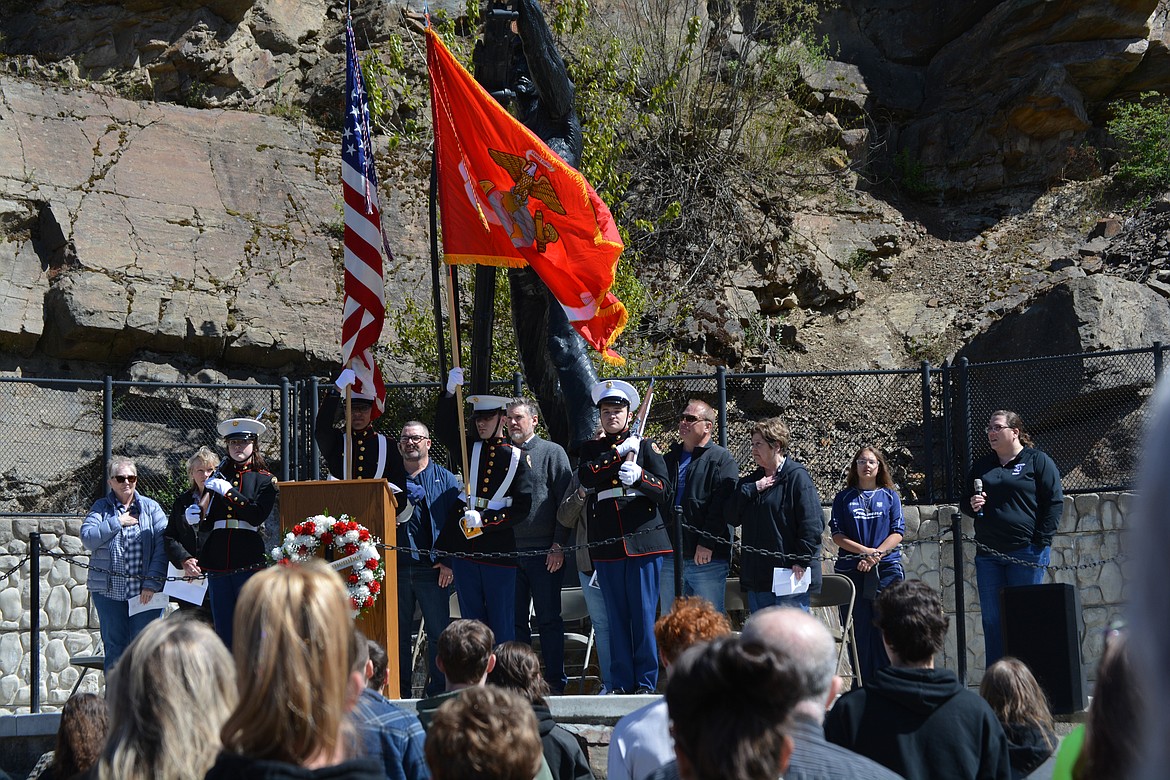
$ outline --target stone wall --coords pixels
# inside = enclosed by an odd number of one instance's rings
[[[1133,493],[1100,493],[1066,497],[1061,525],[1053,543],[1050,571],[1045,581],[1073,584],[1079,592],[1083,619],[1080,634],[1082,665],[1087,680],[1093,680],[1102,647],[1103,630],[1110,620],[1122,611],[1125,598],[1124,566],[1118,562],[1098,563],[1117,556],[1121,547],[1121,535],[1133,498]],[[907,578],[916,578],[942,590],[945,608],[951,616],[952,624],[940,664],[954,670],[957,666],[954,595],[955,585],[954,553],[949,531],[955,506],[907,506],[905,510],[907,541],[945,538],[941,541],[921,542],[910,547],[903,556]],[[974,565],[975,546],[967,542],[964,546],[964,599],[966,607],[966,657],[969,683],[979,683],[984,669],[983,637]],[[963,537],[974,536],[972,519],[963,515]]]
[[[1102,628],[1123,608],[1124,574],[1120,563],[1094,564],[1119,554],[1120,536],[1134,496],[1127,494],[1088,494],[1066,498],[1064,516],[1053,547],[1051,581],[1075,584],[1080,594],[1083,617],[1081,648],[1086,679],[1092,680],[1101,649]],[[82,671],[70,664],[70,656],[91,653],[100,645],[97,617],[89,602],[85,568],[43,555],[41,562],[41,631],[42,707],[47,710],[59,710]],[[955,573],[949,531],[954,506],[907,506],[906,510],[907,542],[914,542],[903,555],[907,574],[942,589],[945,606],[952,616],[952,626],[940,664],[956,668],[956,641],[953,626]],[[30,611],[29,565],[25,563],[0,582],[0,714],[29,711]],[[39,530],[46,549],[85,556],[79,538],[80,518],[0,518],[0,574],[17,566],[27,554],[29,533]],[[973,561],[974,546],[964,545],[968,681],[978,683],[984,667],[982,633]],[[98,691],[102,682],[101,674],[89,673],[79,690]],[[972,519],[963,517],[964,536],[973,536]]]

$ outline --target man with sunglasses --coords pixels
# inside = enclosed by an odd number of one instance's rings
[[[712,441],[716,417],[714,410],[702,400],[690,399],[679,418],[678,429],[680,440],[664,456],[674,496],[674,505],[682,509],[682,532],[683,596],[699,596],[709,601],[722,613],[725,608],[725,591],[730,562],[731,530],[724,520],[724,503],[734,490],[739,474],[739,466],[728,450]],[[668,554],[663,561],[660,590],[660,613],[667,614],[675,597],[675,558]],[[675,537],[675,523],[666,522],[672,545],[676,551],[680,542]]]
[[[449,605],[453,575],[449,559],[436,556],[435,546],[443,526],[459,514],[461,486],[457,476],[430,458],[431,442],[429,429],[421,421],[413,420],[403,424],[397,447],[407,475],[404,485],[406,500],[398,516],[396,545],[399,549],[397,567],[400,683],[402,697],[412,696],[412,675],[411,630],[416,602],[420,608],[427,639],[428,675],[424,696],[433,696],[445,690],[445,678],[436,665],[437,638],[450,622]]]

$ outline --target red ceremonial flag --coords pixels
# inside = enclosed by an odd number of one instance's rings
[[[449,52],[432,28],[427,31],[439,198],[442,215],[444,252],[447,263],[518,267],[530,264],[563,308],[575,330],[610,363],[625,362],[610,347],[628,321],[624,305],[611,293],[617,260],[624,248],[609,209],[579,172],[566,163],[486,92]]]
[[[380,336],[385,314],[382,247],[390,254],[382,232],[367,98],[357,57],[354,33],[346,20],[347,66],[346,122],[342,140],[342,171],[344,202],[344,301],[342,331],[342,364],[356,373],[355,394],[374,400],[373,419],[384,411],[385,389],[380,370],[373,358],[371,348]]]

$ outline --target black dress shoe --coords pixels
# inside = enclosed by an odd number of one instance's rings
[[[656,691],[650,688],[644,686],[640,686],[636,691],[636,695],[656,695]]]

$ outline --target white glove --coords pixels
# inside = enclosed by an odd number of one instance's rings
[[[463,516],[464,524],[467,528],[481,528],[483,524],[481,513],[477,510],[471,509],[466,509]]]
[[[637,453],[641,445],[641,437],[631,435],[625,439],[622,443],[617,446],[616,451],[619,456],[623,456],[629,453]]]
[[[221,478],[209,478],[205,483],[204,487],[222,496],[226,496],[228,492],[233,488],[232,484],[226,480]]]
[[[352,369],[346,368],[340,374],[334,383],[340,393],[344,394],[347,387],[348,387],[354,384],[356,380],[356,374]]]
[[[632,486],[641,478],[643,471],[642,467],[635,463],[631,462],[626,462],[621,465],[619,469],[619,479],[625,486]]]
[[[201,520],[201,511],[199,505],[193,504],[185,510],[185,517],[187,522],[191,525],[197,525]]]
[[[464,373],[462,367],[457,366],[450,369],[447,379],[446,386],[446,391],[447,395],[454,395],[457,387],[464,385]]]

